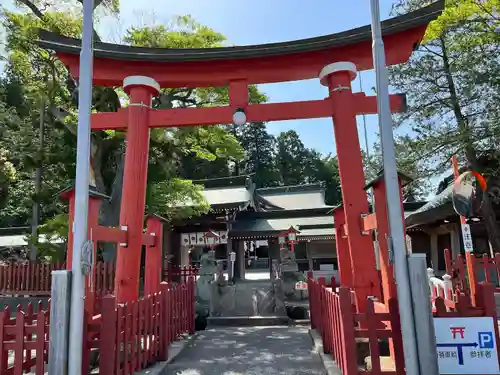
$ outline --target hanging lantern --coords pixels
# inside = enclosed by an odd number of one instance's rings
[[[278,241],[279,239],[280,250],[284,249],[285,244],[286,240],[286,233],[281,233],[279,236]]]
[[[205,242],[212,250],[214,248],[217,240],[218,240],[219,236],[218,234],[211,230],[210,230],[204,234]]]
[[[292,226],[287,230],[288,242],[290,243],[291,247],[291,252],[294,252],[294,245],[297,239],[297,234],[300,232],[297,230]]]

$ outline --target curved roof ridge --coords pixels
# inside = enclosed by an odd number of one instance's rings
[[[235,59],[256,58],[297,53],[319,51],[371,40],[371,26],[367,25],[346,31],[322,36],[292,41],[244,46],[238,46],[211,48],[179,49],[135,47],[108,43],[96,42],[94,52],[96,57],[100,57],[114,59],[151,61],[176,62],[201,61]],[[424,25],[437,18],[444,8],[444,0],[439,0],[427,6],[412,12],[386,20],[382,22],[382,35],[389,35],[412,28]],[[79,54],[81,43],[79,39],[67,37],[41,29],[38,43],[41,47],[65,53]]]

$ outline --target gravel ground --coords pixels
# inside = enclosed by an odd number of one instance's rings
[[[327,375],[318,354],[313,352],[311,339],[308,333],[308,327],[230,327],[212,329],[200,332],[193,344],[177,357],[162,375],[272,375],[276,374],[297,375]]]

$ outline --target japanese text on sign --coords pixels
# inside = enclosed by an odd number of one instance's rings
[[[434,324],[436,336],[438,362],[440,374],[497,374],[499,371],[499,367],[496,342],[493,323],[493,319],[489,317],[481,317],[479,318],[434,318]]]
[[[462,231],[462,235],[464,246],[465,251],[468,252],[473,252],[473,244],[472,237],[469,224],[462,224],[461,227]]]

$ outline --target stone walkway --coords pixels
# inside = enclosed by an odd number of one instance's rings
[[[225,327],[201,331],[195,341],[169,365],[163,375],[296,375],[326,375],[325,371],[318,354],[313,352],[311,339],[308,333],[308,327]]]

